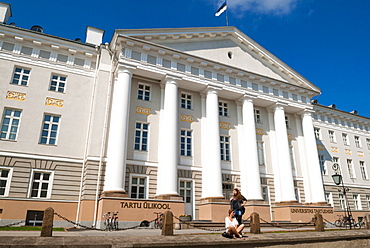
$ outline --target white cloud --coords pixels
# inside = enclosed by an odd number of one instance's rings
[[[296,5],[299,0],[230,0],[227,2],[229,11],[242,14],[241,12],[250,11],[257,13],[264,14],[283,15],[288,14],[294,9]],[[221,3],[225,1],[220,1]]]

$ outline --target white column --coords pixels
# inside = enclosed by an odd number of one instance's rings
[[[216,89],[208,88],[206,95],[206,136],[205,147],[202,148],[206,150],[206,160],[203,165],[203,169],[202,176],[204,178],[203,183],[205,183],[204,191],[202,193],[202,198],[223,198],[222,189],[222,173],[221,169],[220,152],[220,137],[219,126],[218,93]]]
[[[322,179],[319,163],[316,143],[313,125],[311,114],[309,111],[305,111],[302,115],[302,126],[305,143],[306,154],[306,158],[309,178],[311,190],[311,201],[315,203],[322,203],[326,202],[324,194],[323,182]]]
[[[112,99],[109,124],[109,131],[107,151],[107,159],[104,189],[105,193],[110,191],[125,193],[124,187],[125,183],[126,158],[127,154],[127,148],[128,126],[131,89],[131,82],[132,72],[128,69],[123,67],[119,67],[117,73],[117,77],[113,84],[112,95]]]
[[[275,107],[274,116],[275,127],[277,148],[278,152],[278,164],[280,173],[280,177],[282,177],[280,181],[280,189],[281,201],[283,202],[296,201],[294,190],[294,185],[291,165],[287,132],[285,119],[285,115],[284,106],[278,103]]]
[[[240,165],[241,175],[241,191],[248,200],[263,200],[261,187],[259,167],[257,148],[256,132],[254,116],[254,107],[252,98],[245,97],[243,100],[243,105],[242,109],[243,115],[243,128],[244,132],[243,137],[245,150],[240,152],[245,153],[245,160],[241,161]]]
[[[178,111],[178,86],[176,81],[172,77],[167,77],[165,80],[163,117],[163,121],[161,120],[161,139],[159,151],[161,153],[159,157],[157,182],[158,181],[156,196],[165,195],[178,195],[177,190],[177,178],[178,150],[179,145],[178,142],[179,131],[178,126],[178,118],[179,120]]]
[[[271,109],[267,109],[268,114],[268,118],[269,130],[267,131],[269,139],[269,149],[266,149],[270,151],[272,168],[273,168],[274,180],[275,198],[275,202],[280,202],[281,200],[281,191],[280,180],[281,180],[278,162],[278,154],[276,138],[276,134],[274,120],[274,111]]]

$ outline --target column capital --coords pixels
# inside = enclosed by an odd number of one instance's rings
[[[313,113],[314,113],[316,112],[312,109],[306,109],[304,110],[299,113],[301,116],[301,118],[304,118],[305,116],[309,116],[311,117]]]
[[[136,70],[136,66],[131,66],[133,65],[119,63],[119,65],[118,63],[115,70],[115,74],[126,73],[130,75],[131,77],[135,68]]]
[[[166,84],[173,84],[177,85],[178,83],[178,81],[182,80],[182,77],[180,77],[173,75],[168,74],[162,79],[161,83]]]
[[[253,102],[253,100],[257,98],[257,97],[256,95],[248,94],[247,93],[243,95],[243,96],[238,99],[238,100],[242,102],[246,101],[254,103]]]
[[[277,102],[273,105],[272,106],[274,110],[284,110],[287,105],[288,107],[288,104],[281,102]]]
[[[222,90],[222,88],[217,86],[209,85],[204,89],[203,93],[208,94],[214,94],[218,95],[218,91]]]

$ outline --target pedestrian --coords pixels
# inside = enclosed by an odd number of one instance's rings
[[[239,238],[244,239],[242,235],[242,231],[244,228],[244,224],[239,225],[239,224],[234,215],[235,213],[235,211],[231,209],[229,209],[227,218],[226,216],[225,219],[225,223],[226,233],[225,237],[235,238],[233,239]]]
[[[242,223],[242,215],[244,214],[245,210],[244,206],[247,199],[243,196],[239,190],[240,189],[235,188],[233,191],[233,197],[230,198],[230,208],[235,211],[235,216],[240,226]]]

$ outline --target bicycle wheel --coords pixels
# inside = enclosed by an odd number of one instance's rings
[[[342,222],[341,220],[336,220],[334,223],[336,227],[341,227],[343,223]]]

